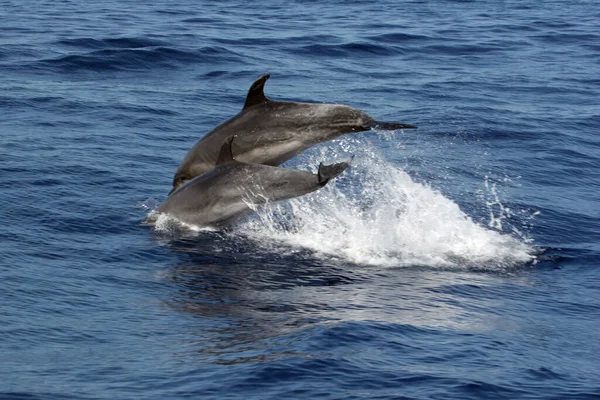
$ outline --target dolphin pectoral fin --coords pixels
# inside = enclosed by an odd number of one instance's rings
[[[266,82],[271,76],[269,74],[265,74],[256,80],[251,86],[249,90],[243,109],[251,107],[258,104],[264,103],[270,100],[264,96],[264,86]]]
[[[234,140],[237,136],[233,135],[225,139],[221,147],[219,155],[217,159],[216,165],[218,165],[230,162],[235,161],[233,157],[232,150],[232,144]]]
[[[413,125],[401,123],[391,122],[386,122],[374,121],[369,124],[370,129],[371,128],[382,129],[387,130],[410,129],[415,129],[418,127]]]
[[[350,165],[351,160],[350,161],[329,165],[325,165],[322,163],[319,164],[318,173],[317,172],[319,184],[323,186],[328,183],[332,179],[333,179],[339,175]]]

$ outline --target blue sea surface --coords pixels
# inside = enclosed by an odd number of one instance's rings
[[[593,0],[291,1],[82,1],[12,0],[0,2],[0,399],[599,399],[600,393],[600,6]],[[265,92],[272,99],[349,104],[380,120],[419,125],[417,130],[393,131],[377,130],[347,135],[314,147],[284,165],[313,172],[319,164],[355,158],[350,168],[319,192],[264,208],[231,229],[211,231],[177,227],[167,219],[150,226],[142,222],[168,194],[176,168],[190,148],[211,129],[240,111],[251,83],[263,73],[271,73]]]

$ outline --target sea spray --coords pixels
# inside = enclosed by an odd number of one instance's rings
[[[358,153],[350,169],[319,192],[282,203],[268,205],[258,212],[258,216],[242,223],[235,228],[234,233],[251,238],[262,246],[273,250],[280,244],[309,249],[318,257],[331,258],[361,264],[393,266],[424,266],[462,269],[467,268],[501,270],[514,267],[535,260],[534,249],[522,240],[475,222],[459,208],[457,204],[426,184],[416,182],[402,169],[387,162],[380,153],[369,144],[354,148],[346,142],[340,147],[343,153],[353,150]],[[298,167],[310,168],[322,160],[340,156],[331,144],[306,157]]]

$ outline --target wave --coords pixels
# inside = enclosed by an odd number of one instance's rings
[[[193,64],[208,64],[212,65],[227,62],[236,62],[241,61],[240,57],[231,51],[221,47],[209,46],[194,50],[186,50],[165,46],[154,46],[152,47],[126,48],[104,48],[83,53],[63,55],[55,58],[41,60],[36,64],[44,68],[52,68],[67,72],[84,70],[93,71],[123,71],[152,69],[157,67],[175,69],[182,65]],[[95,44],[88,40],[83,47],[92,48]]]
[[[393,33],[386,33],[377,35],[367,36],[368,39],[378,43],[397,43],[411,41],[429,41],[434,39],[437,41],[443,40],[443,38],[434,38],[429,36],[416,34],[411,34],[403,32],[397,32]]]
[[[387,45],[383,46],[364,42],[350,42],[352,43],[336,44],[313,44],[289,48],[288,51],[289,51],[295,54],[304,54],[314,56],[347,57],[352,54],[353,55],[392,56],[405,53],[406,51],[396,46]]]
[[[487,43],[485,44],[454,44],[450,45],[438,44],[421,47],[420,52],[438,55],[474,55],[495,52],[502,52],[507,50],[506,46],[496,43]]]
[[[66,39],[55,42],[56,44],[66,46],[88,49],[103,49],[116,48],[131,49],[152,47],[169,46],[165,42],[142,37],[130,37],[112,38],[98,39],[87,37],[83,37],[81,38]]]

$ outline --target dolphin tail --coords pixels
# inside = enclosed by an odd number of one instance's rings
[[[349,166],[352,159],[348,160],[350,161],[329,165],[325,165],[322,163],[319,164],[318,173],[317,172],[319,184],[323,186],[327,184],[331,179],[333,179],[339,175]]]
[[[369,125],[369,128],[381,129],[386,130],[411,129],[416,129],[417,127],[418,126],[407,124],[402,123],[390,122],[372,121]]]

